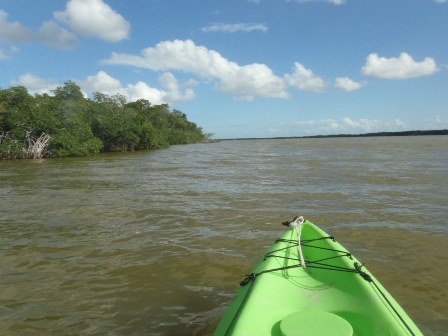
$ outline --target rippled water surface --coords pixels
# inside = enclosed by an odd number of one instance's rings
[[[228,141],[212,144],[176,146],[166,150],[97,156],[87,158],[0,162],[0,335],[210,335],[238,287],[238,283],[282,230],[280,223],[300,213],[332,234],[366,264],[402,305],[426,335],[448,335],[448,136],[429,137],[412,137]]]

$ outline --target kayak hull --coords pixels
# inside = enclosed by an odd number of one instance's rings
[[[297,227],[287,229],[271,246],[263,257],[259,260],[249,276],[244,280],[235,298],[226,311],[214,335],[231,335],[235,336],[252,335],[281,335],[285,336],[296,335],[379,335],[422,335],[416,325],[387,291],[369,271],[346,249],[313,223],[306,221]]]

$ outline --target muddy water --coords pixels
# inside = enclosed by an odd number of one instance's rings
[[[426,335],[448,335],[448,136],[344,139],[313,139],[226,141],[214,144],[176,146],[166,150],[125,154],[107,155],[77,159],[0,162],[0,335],[210,335],[238,287],[238,282],[282,229],[280,223],[300,213],[332,234],[362,261],[397,299]]]

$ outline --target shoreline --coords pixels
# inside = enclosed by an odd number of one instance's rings
[[[356,137],[378,137],[401,136],[420,136],[443,135],[448,135],[448,129],[444,129],[440,130],[415,130],[411,131],[389,132],[376,132],[372,133],[352,134],[339,134],[325,135],[303,136],[297,136],[275,137],[264,137],[256,138],[258,137],[239,138],[235,138],[215,139],[215,141],[243,140],[256,140],[295,139],[302,139],[325,138],[333,138]]]

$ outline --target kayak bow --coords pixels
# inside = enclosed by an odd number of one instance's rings
[[[302,217],[297,217],[291,222],[285,222],[289,227],[271,246],[246,278],[240,282],[241,286],[234,300],[229,306],[215,332],[215,336],[229,335],[236,336],[250,335],[257,336],[269,335],[296,336],[302,335],[331,336],[367,335],[371,336],[402,335],[423,335],[416,325],[395,300],[372,274],[348,251],[333,238],[309,221],[304,221]]]

